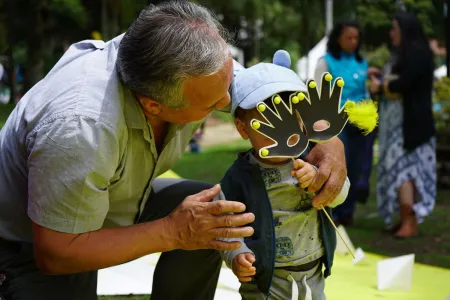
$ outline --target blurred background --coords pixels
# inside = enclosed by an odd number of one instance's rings
[[[337,1],[325,0],[192,0],[212,10],[227,29],[234,33],[234,41],[230,48],[236,60],[248,67],[262,61],[270,61],[274,52],[280,48],[290,52],[293,63],[291,67],[304,79],[313,75],[317,60],[326,53],[327,35],[336,20],[356,20],[360,25],[362,37],[362,52],[371,67],[382,68],[389,59],[391,46],[388,33],[392,26],[392,15],[399,10],[415,12],[423,27],[433,53],[436,68],[433,96],[433,108],[436,122],[438,163],[437,168],[439,189],[434,212],[421,227],[421,235],[415,239],[397,240],[381,232],[382,220],[377,217],[375,193],[376,171],[371,173],[371,191],[367,204],[359,204],[355,217],[355,225],[347,229],[354,243],[369,251],[391,256],[414,252],[418,261],[450,269],[450,153],[450,80],[447,76],[447,66],[446,35],[449,35],[445,0],[341,0]],[[151,3],[156,4],[163,1],[150,0],[0,0],[0,129],[16,103],[27,90],[44,77],[72,43],[86,39],[108,40],[124,32],[143,8]],[[214,112],[191,142],[191,148],[173,170],[183,177],[217,183],[236,156],[236,152],[248,148],[248,143],[239,139],[230,116]],[[377,140],[373,147],[373,165],[378,161]]]

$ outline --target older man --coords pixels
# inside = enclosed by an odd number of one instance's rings
[[[228,243],[215,239],[227,237],[244,237],[252,235],[253,229],[247,225],[255,219],[252,213],[244,213],[244,205],[231,201],[208,202],[219,194],[220,187],[200,182],[156,179],[180,158],[193,134],[206,116],[215,109],[222,109],[230,103],[229,87],[233,77],[233,61],[227,49],[225,31],[206,9],[186,1],[167,3],[145,9],[125,34],[106,43],[98,41],[85,41],[72,45],[48,75],[28,92],[12,113],[0,134],[0,274],[0,293],[7,299],[96,299],[97,270],[129,261],[151,253],[164,252],[156,268],[152,299],[213,299],[221,263],[217,250],[237,249],[240,245],[236,242]],[[308,160],[319,166],[320,178],[312,186],[316,191],[326,184],[315,200],[320,202],[335,195],[343,184],[346,174],[342,143],[337,140],[313,148]]]

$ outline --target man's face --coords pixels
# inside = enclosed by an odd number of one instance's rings
[[[233,79],[233,60],[231,55],[224,64],[221,70],[214,74],[209,76],[191,78],[185,83],[183,96],[189,103],[187,107],[182,109],[173,109],[165,107],[164,108],[159,116],[162,119],[167,122],[181,124],[202,120],[204,118],[211,112],[225,107],[229,104],[231,99],[228,91]]]

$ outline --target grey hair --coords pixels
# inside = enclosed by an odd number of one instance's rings
[[[186,1],[171,1],[156,5],[151,5],[142,11],[139,16],[132,24],[125,34],[120,44],[117,61],[117,70],[122,81],[134,92],[150,98],[168,107],[175,108],[185,108],[188,104],[183,96],[184,84],[187,79],[198,76],[207,76],[217,73],[223,66],[228,57],[228,44],[230,37],[228,33],[209,10],[199,5]]]

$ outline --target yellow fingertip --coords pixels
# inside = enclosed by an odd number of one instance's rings
[[[256,130],[259,129],[261,124],[259,123],[261,122],[255,121],[253,122],[252,123],[252,128]]]
[[[337,84],[339,87],[343,87],[344,85],[344,81],[341,79],[340,78],[337,82]]]
[[[316,88],[316,86],[317,86],[315,81],[311,81],[309,84],[309,87],[312,88]]]
[[[258,111],[263,112],[265,111],[266,107],[264,104],[259,104],[258,107]]]
[[[300,92],[297,96],[299,99],[301,101],[305,99],[305,97],[304,93]]]
[[[269,154],[269,150],[267,149],[262,149],[261,152],[261,156],[264,157],[268,156]]]
[[[328,72],[325,76],[325,80],[327,81],[331,81],[332,79],[332,75],[329,73]]]
[[[274,99],[274,103],[276,104],[280,104],[281,102],[281,98],[278,96],[277,95]]]
[[[295,96],[291,99],[292,103],[297,104],[300,100],[298,96]]]

